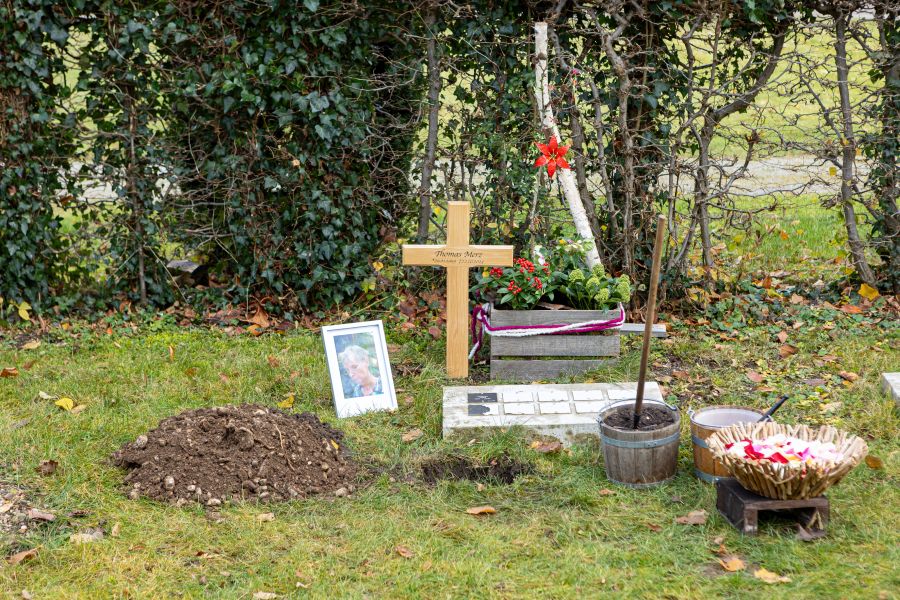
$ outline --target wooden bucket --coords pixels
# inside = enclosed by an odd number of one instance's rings
[[[760,410],[738,406],[722,405],[703,408],[696,411],[689,411],[692,443],[695,468],[695,475],[700,479],[709,483],[713,483],[722,478],[731,477],[730,470],[720,462],[715,460],[705,440],[715,432],[726,427],[739,423],[746,423],[758,421],[764,413]]]
[[[674,413],[675,423],[653,431],[624,431],[610,427],[604,423],[605,416],[610,412],[623,406],[633,406],[633,401],[629,400],[612,404],[602,411],[598,417],[605,467],[608,479],[619,484],[636,488],[650,487],[664,483],[672,479],[676,473],[680,432],[680,414],[676,408],[662,402],[645,400],[644,406],[653,405],[667,408]]]

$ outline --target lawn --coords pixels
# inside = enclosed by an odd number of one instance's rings
[[[552,456],[530,450],[528,433],[514,430],[470,438],[441,439],[440,418],[443,346],[429,337],[412,337],[388,326],[396,370],[399,407],[395,414],[373,414],[335,423],[320,339],[314,331],[232,336],[216,329],[178,327],[165,319],[144,321],[134,327],[115,318],[111,324],[54,326],[36,349],[17,349],[23,340],[6,339],[0,348],[0,366],[18,366],[20,375],[0,380],[0,480],[28,489],[35,503],[60,517],[23,535],[0,540],[4,555],[37,547],[34,560],[0,567],[0,590],[8,598],[27,590],[36,598],[175,597],[249,598],[260,590],[290,597],[393,597],[894,598],[900,582],[896,566],[900,558],[897,413],[878,388],[879,373],[900,364],[900,329],[877,307],[853,316],[826,308],[786,304],[783,312],[764,318],[751,297],[738,313],[716,315],[707,326],[669,318],[673,335],[653,347],[653,375],[682,408],[731,403],[767,407],[780,392],[793,396],[779,414],[784,422],[832,423],[864,436],[885,468],[858,467],[831,494],[833,520],[826,538],[812,543],[798,541],[788,523],[767,523],[758,537],[742,537],[715,512],[713,488],[693,478],[688,429],[683,432],[678,476],[673,483],[643,491],[617,487],[606,479],[598,447],[586,444]],[[293,411],[310,411],[345,430],[350,449],[367,470],[360,490],[348,498],[318,498],[279,504],[226,506],[216,523],[199,507],[180,508],[126,498],[121,487],[123,474],[106,461],[110,453],[170,415],[188,408],[235,403],[276,404],[291,392],[297,396]],[[424,484],[418,466],[424,459],[453,452],[481,460],[505,451],[536,468],[509,485],[460,481]],[[628,339],[620,363],[590,375],[594,381],[634,380],[638,362],[637,339]],[[720,543],[748,564],[744,572],[725,573],[716,561]],[[74,415],[37,396],[39,392],[68,397],[87,408]],[[93,527],[102,527],[107,536],[90,544],[74,545],[68,536]],[[697,526],[677,525],[674,518],[700,508],[710,512],[708,523]],[[790,583],[766,584],[751,575],[758,566],[791,578]],[[779,359],[777,333],[783,329],[799,352]],[[60,462],[56,474],[42,478],[34,469],[45,458]],[[465,509],[486,503],[498,509],[495,515],[474,518]],[[763,375],[766,391],[756,391],[746,375],[751,369]],[[415,427],[425,431],[424,437],[407,444],[400,437]],[[853,384],[837,375],[842,370],[861,375]],[[260,523],[256,515],[272,511],[276,519]]]

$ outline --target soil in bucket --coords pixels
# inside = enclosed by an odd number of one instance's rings
[[[675,417],[671,410],[661,407],[650,405],[645,405],[642,409],[637,431],[653,431],[671,425],[675,423]],[[607,426],[622,430],[634,430],[633,426],[634,410],[632,406],[624,406],[612,411],[604,418],[604,422]]]

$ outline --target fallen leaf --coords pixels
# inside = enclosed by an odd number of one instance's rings
[[[802,525],[798,525],[796,539],[806,542],[811,542],[825,537],[826,533],[825,529],[805,529]]]
[[[279,597],[276,593],[261,591],[257,591],[252,596],[253,600],[274,600]]]
[[[717,560],[725,571],[730,572],[735,572],[743,570],[746,568],[744,561],[740,558],[736,556],[727,556]]]
[[[198,371],[198,369],[194,367],[189,367],[184,371],[185,375],[189,377],[193,377],[197,375]]]
[[[652,531],[656,533],[658,533],[662,531],[662,527],[660,525],[652,523],[646,523],[646,526]]]
[[[872,455],[867,455],[865,458],[865,462],[868,467],[872,469],[879,470],[884,470],[884,464],[882,459],[876,456]]]
[[[111,537],[115,538],[119,537],[121,529],[121,524],[117,522],[113,526],[110,533]]]
[[[280,366],[280,362],[276,357],[272,355],[268,355],[267,360],[270,366],[274,368],[278,368]]]
[[[858,380],[860,376],[854,372],[844,371],[840,371],[839,376],[849,382],[854,382]]]
[[[262,513],[257,515],[256,520],[259,522],[270,522],[275,520],[275,516],[274,513],[269,512],[267,513]]]
[[[753,572],[755,578],[770,584],[779,583],[787,583],[792,582],[790,578],[785,576],[781,576],[764,568],[760,568]]]
[[[485,490],[486,486],[482,483],[481,482],[477,482],[476,485],[476,490],[477,492],[481,492]]]
[[[788,344],[782,344],[779,349],[779,356],[782,358],[786,358],[795,354],[798,352],[798,347]]]
[[[47,522],[55,520],[56,516],[52,513],[43,511],[35,508],[30,508],[27,513],[27,517],[32,520],[43,521],[47,521]]]
[[[847,314],[860,314],[864,312],[862,308],[858,306],[854,305],[845,304],[840,306],[839,310]]]
[[[531,445],[532,449],[539,453],[546,454],[558,453],[562,448],[562,444],[558,441],[553,441],[547,442],[536,440]]]
[[[755,383],[760,383],[764,380],[764,376],[755,371],[747,371],[746,375],[748,379]]]
[[[428,328],[428,333],[435,339],[440,339],[442,335],[442,332],[440,328],[436,326],[432,326]]]
[[[837,401],[835,402],[827,403],[821,406],[820,410],[823,412],[829,412],[837,410],[843,406],[843,402]]]
[[[286,396],[283,400],[277,403],[278,408],[287,409],[292,408],[295,402],[295,395],[292,393]]]
[[[168,348],[169,358],[170,361],[174,361],[174,355],[175,351],[173,346],[169,344]]]
[[[784,331],[780,331],[776,336],[779,341],[783,344],[787,341],[788,337],[788,333]]]
[[[58,467],[58,462],[54,460],[42,460],[36,469],[42,476],[48,476],[53,475],[57,471]]]
[[[819,357],[819,361],[820,360],[827,363],[832,363],[837,361],[838,357],[836,355],[826,354],[828,355],[823,355]]]
[[[602,489],[597,493],[601,496],[609,496],[614,495],[617,493],[616,492],[610,489],[606,488]]]
[[[9,378],[16,377],[20,374],[16,367],[4,367],[0,372],[0,377],[5,378]]]
[[[7,562],[11,565],[16,565],[22,562],[33,559],[37,554],[39,548],[34,548],[19,552],[7,558]]]
[[[54,402],[55,405],[62,409],[66,411],[71,411],[75,405],[74,401],[70,398],[66,397],[62,397]]]
[[[36,349],[41,346],[41,341],[39,340],[31,340],[23,345],[21,349],[28,350],[32,350]]]
[[[469,508],[466,511],[468,514],[478,516],[485,515],[496,514],[497,511],[494,507],[485,505],[487,506],[477,506]]]
[[[420,429],[416,428],[409,431],[402,435],[402,441],[407,443],[412,442],[422,437],[425,433]]]
[[[34,365],[36,361],[32,360],[31,360],[29,361],[28,361],[23,364],[23,368],[26,370],[30,370]]]
[[[266,328],[270,326],[270,322],[269,317],[265,310],[259,305],[254,315],[246,320],[260,328]]]
[[[676,518],[676,523],[686,525],[701,525],[707,523],[708,513],[703,509],[696,511],[690,511],[687,515]]]
[[[805,302],[805,298],[797,294],[792,294],[790,298],[790,303],[793,304],[802,304]]]
[[[872,287],[865,283],[862,283],[857,293],[862,297],[863,297],[870,301],[873,301],[880,296],[878,290]]]
[[[804,384],[812,386],[817,387],[826,385],[826,380],[822,378],[811,378],[803,381]]]
[[[672,371],[672,376],[679,380],[684,381],[690,381],[690,374],[686,371],[680,370]]]
[[[229,381],[229,377],[224,373],[220,373],[219,376],[220,380],[224,383],[228,383]]]
[[[104,536],[103,531],[98,529],[88,532],[76,533],[69,536],[69,541],[77,545],[92,543],[96,541],[102,540]]]
[[[421,567],[421,571],[427,571],[431,569],[433,565],[432,561],[431,560],[427,560],[422,563]]]
[[[404,546],[398,545],[394,549],[397,554],[402,557],[408,559],[413,558],[414,554],[411,550]]]

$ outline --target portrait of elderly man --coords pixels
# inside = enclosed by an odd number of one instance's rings
[[[338,359],[343,371],[341,379],[345,398],[354,398],[370,396],[383,393],[381,377],[376,366],[373,374],[371,363],[371,358],[369,352],[359,345],[350,345],[338,354]]]

